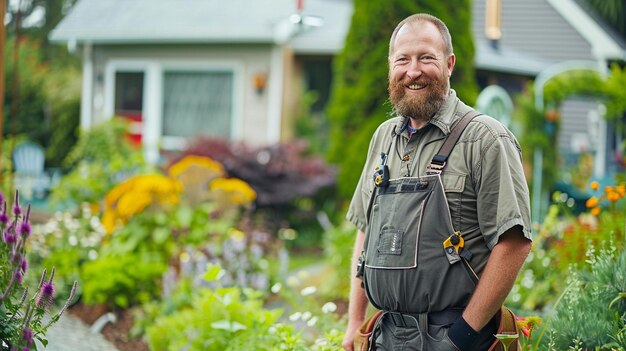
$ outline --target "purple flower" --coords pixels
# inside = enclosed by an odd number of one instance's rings
[[[15,196],[14,204],[13,211],[13,212],[15,216],[19,216],[22,212],[22,210],[20,206],[19,205],[19,193],[16,189]]]
[[[2,211],[4,212],[0,214],[0,223],[5,224],[9,221],[9,218],[7,214],[6,215],[6,211]]]
[[[20,267],[22,270],[25,274],[28,268],[28,262],[23,256],[20,261]]]
[[[23,329],[22,336],[23,340],[25,341],[27,346],[28,346],[32,345],[33,341],[33,332],[30,328],[26,327]]]
[[[15,277],[18,284],[22,284],[23,280],[23,274],[21,270],[19,269],[18,268],[15,272]]]
[[[16,238],[11,233],[7,231],[6,233],[5,231],[4,239],[5,243],[10,244],[14,244],[16,242]]]
[[[17,233],[27,238],[30,235],[31,231],[31,227],[29,223],[27,222],[22,222],[18,227]]]
[[[52,301],[52,300],[55,290],[54,286],[51,281],[49,282],[44,282],[41,288],[39,298],[37,302],[37,305],[41,307],[46,307],[50,305]]]

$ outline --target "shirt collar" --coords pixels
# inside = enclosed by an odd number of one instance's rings
[[[434,125],[440,129],[445,135],[449,134],[451,130],[451,125],[457,120],[456,112],[458,101],[455,90],[451,89],[449,95],[442,106],[439,110],[431,119],[429,123]]]

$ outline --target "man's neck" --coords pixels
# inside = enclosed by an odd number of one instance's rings
[[[421,129],[423,127],[427,124],[430,119],[419,119],[411,117],[410,119],[409,117],[409,126],[414,129],[417,130]]]

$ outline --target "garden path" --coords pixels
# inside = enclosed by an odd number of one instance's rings
[[[105,340],[101,333],[92,333],[87,325],[77,318],[65,312],[61,317],[58,322],[53,325],[47,332],[47,336],[49,343],[45,351],[117,351],[117,347]],[[37,350],[44,350],[42,347]]]

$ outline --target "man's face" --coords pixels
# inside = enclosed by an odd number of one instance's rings
[[[446,57],[443,38],[433,23],[425,21],[411,24],[405,24],[399,31],[393,44],[392,53],[389,59],[390,70],[389,75],[389,88],[390,99],[397,113],[415,120],[425,122],[429,120],[440,108],[449,94],[449,80],[455,61],[454,55]]]

